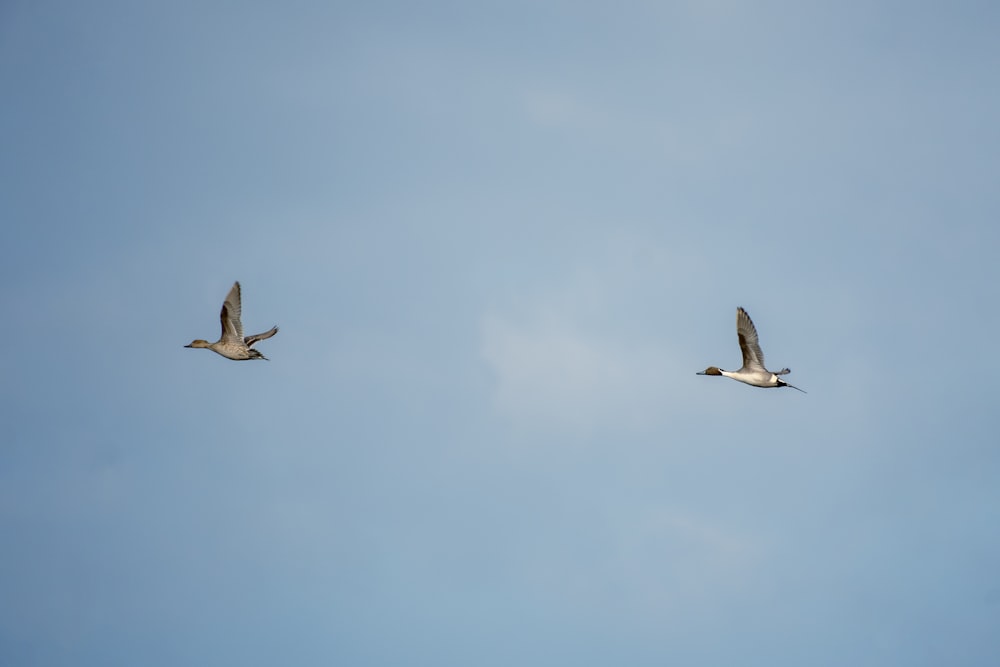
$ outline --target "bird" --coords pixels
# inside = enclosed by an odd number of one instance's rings
[[[714,366],[709,367],[696,375],[723,376],[754,386],[766,388],[779,387],[790,387],[806,394],[807,392],[784,381],[779,376],[791,373],[788,367],[776,372],[768,371],[764,364],[764,356],[759,345],[757,331],[749,315],[742,307],[738,307],[736,316],[738,339],[743,359],[743,366],[738,371],[726,371]]]
[[[198,338],[184,348],[204,348],[209,349],[230,360],[236,360],[267,359],[264,355],[251,347],[256,343],[274,336],[279,330],[277,325],[265,332],[244,337],[241,319],[241,291],[240,284],[237,280],[233,285],[222,306],[220,315],[222,330],[220,339],[213,343]]]

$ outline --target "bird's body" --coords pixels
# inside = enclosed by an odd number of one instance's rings
[[[768,371],[764,364],[764,357],[759,344],[757,332],[753,323],[746,311],[741,306],[737,310],[737,330],[739,343],[743,359],[743,366],[737,371],[726,371],[713,366],[697,374],[715,376],[724,376],[753,386],[766,388],[787,386],[804,392],[804,391],[782,380],[779,376],[787,374],[791,371],[787,367],[777,372]]]
[[[235,360],[267,359],[264,355],[251,347],[259,341],[267,339],[279,332],[276,326],[265,332],[244,337],[241,319],[241,291],[239,282],[235,282],[227,296],[222,307],[220,315],[222,330],[221,337],[217,342],[211,343],[205,340],[197,339],[184,347],[209,349],[228,359]]]

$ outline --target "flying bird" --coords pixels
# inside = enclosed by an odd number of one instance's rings
[[[222,330],[220,339],[213,343],[198,338],[184,347],[191,348],[207,348],[228,359],[234,360],[267,359],[264,355],[251,347],[256,343],[274,336],[278,331],[277,325],[265,332],[244,337],[241,319],[241,289],[238,280],[233,286],[227,296],[222,307],[220,315]]]
[[[739,344],[742,353],[743,363],[742,367],[736,371],[726,371],[712,366],[697,375],[724,376],[753,386],[766,388],[787,386],[807,394],[807,392],[786,382],[778,376],[789,374],[791,369],[785,368],[776,372],[768,371],[764,364],[764,356],[759,345],[757,331],[749,315],[742,307],[738,307],[736,319]]]

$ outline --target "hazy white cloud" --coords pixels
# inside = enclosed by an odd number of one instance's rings
[[[493,408],[517,423],[581,432],[607,427],[642,430],[660,423],[689,405],[689,383],[702,361],[692,362],[690,351],[693,339],[691,328],[676,326],[688,309],[687,282],[701,256],[682,248],[670,249],[645,234],[615,233],[600,239],[603,245],[566,270],[565,278],[541,287],[531,296],[487,310],[480,320],[479,353],[494,374]]]
[[[760,563],[766,548],[759,538],[745,534],[714,518],[675,506],[651,506],[637,516],[623,517],[613,525],[618,525],[617,544],[617,562],[627,581],[629,572],[644,572],[643,581],[633,581],[628,587],[634,594],[667,601],[681,597],[711,598],[750,583],[748,578]]]
[[[670,376],[672,363],[666,349],[613,340],[586,329],[568,318],[554,316],[536,319],[518,319],[491,312],[483,318],[481,329],[481,354],[497,378],[492,402],[498,412],[518,422],[582,431],[609,424],[638,428],[654,419],[655,405],[660,399],[664,390],[662,378]]]
[[[603,127],[610,121],[607,112],[594,105],[566,92],[554,90],[531,90],[522,96],[522,108],[527,117],[533,122],[542,126],[567,128],[577,130],[595,130]]]

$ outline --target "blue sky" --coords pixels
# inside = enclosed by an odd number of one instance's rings
[[[989,3],[489,2],[5,3],[0,8],[0,212],[0,301],[8,323],[0,369],[0,663],[7,665],[995,665],[1000,657],[1000,441],[995,434],[1000,231],[997,8]],[[805,395],[694,375],[708,365],[739,366],[734,323],[739,304],[754,317],[770,367],[788,366]],[[259,345],[271,362],[235,363],[182,345],[218,335],[218,308],[234,279],[242,281],[244,325],[251,332],[281,325],[278,336]]]

